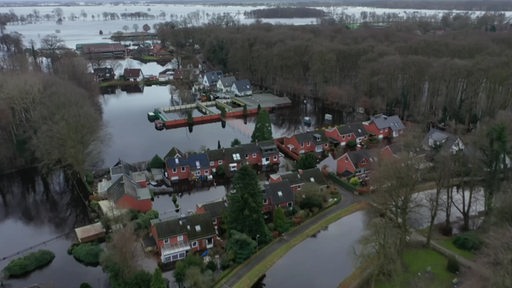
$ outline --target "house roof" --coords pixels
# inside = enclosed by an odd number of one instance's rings
[[[262,152],[262,155],[265,156],[274,155],[279,153],[279,151],[274,141],[273,140],[269,140],[267,141],[263,141],[258,143],[258,145],[260,148]]]
[[[191,170],[197,170],[207,168],[209,167],[209,162],[208,157],[206,153],[191,153],[193,154],[189,154],[186,156],[189,164],[191,168]]]
[[[318,130],[314,130],[316,131],[312,131],[296,134],[295,137],[299,143],[302,143],[310,141],[315,142],[319,144],[327,143],[327,138],[323,132]],[[318,141],[315,139],[319,139]]]
[[[461,138],[456,135],[449,132],[448,132],[433,128],[431,128],[423,140],[422,145],[427,149],[432,148],[436,145],[440,145],[442,150],[443,149],[451,149],[458,140],[461,141],[460,139]],[[429,142],[431,141],[435,142],[433,143]]]
[[[95,53],[114,52],[123,52],[127,49],[124,46],[119,43],[93,43],[91,44],[82,44],[81,43],[80,48],[83,53]]]
[[[177,218],[157,219],[151,220],[151,224],[155,227],[159,239],[167,238],[178,235],[187,234],[189,241],[192,241],[215,235],[215,228],[212,223],[212,217],[208,212],[203,214],[194,214],[183,217]]]
[[[171,157],[169,157],[165,159],[166,167],[171,168],[175,168],[183,166],[188,166],[189,164],[189,160],[184,157],[175,157],[177,158]]]
[[[234,83],[236,80],[237,79],[233,76],[223,76],[225,77],[220,77],[219,81],[220,81],[223,87],[227,88],[231,88]]]
[[[364,129],[364,125],[361,123],[347,123],[349,124],[342,125],[337,127],[338,131],[340,135],[345,135],[353,133],[355,136],[357,138],[366,136],[367,134],[366,130]]]
[[[347,152],[347,155],[352,162],[357,169],[359,164],[362,160],[366,160],[370,163],[377,161],[378,157],[374,150],[359,150],[355,151],[351,151]]]
[[[229,148],[224,149],[225,153],[224,155],[226,160],[230,162],[229,163],[241,162],[241,161],[245,160],[245,150],[239,146],[235,147]]]
[[[178,148],[174,147],[172,147],[167,153],[164,157],[164,159],[171,158],[183,157],[184,153],[179,150]]]
[[[246,143],[248,144],[243,144],[236,146],[238,148],[246,154],[259,153],[261,152],[260,147],[254,143]]]
[[[206,151],[207,156],[210,161],[214,161],[223,160],[225,156],[225,148],[220,149],[210,150]]]
[[[318,164],[317,163],[317,168],[322,169],[324,169],[324,167],[327,167],[327,170],[331,173],[336,173],[337,171],[337,160],[340,158],[336,159],[330,154],[329,155]]]
[[[280,182],[270,183],[264,185],[265,194],[265,198],[269,199],[273,205],[277,205],[282,203],[293,202],[294,200],[294,195],[292,189],[291,191],[291,186],[288,180],[284,180]]]
[[[327,182],[322,172],[317,168],[314,168],[310,169],[302,170],[302,172],[299,172],[300,177],[306,182],[313,182],[319,185],[327,185]]]
[[[218,217],[222,217],[225,212],[227,208],[227,204],[226,201],[222,200],[206,203],[199,205],[201,207],[208,213],[213,217],[217,218]]]
[[[381,129],[390,128],[394,131],[398,131],[404,129],[405,129],[405,127],[400,119],[397,115],[390,116],[382,115],[384,114],[380,114],[371,117],[371,121],[372,121],[376,124],[377,128]]]
[[[139,68],[125,68],[123,73],[124,77],[129,78],[138,78],[142,74],[142,70]]]
[[[204,76],[210,85],[212,85],[216,84],[223,75],[222,71],[209,71],[204,74]]]
[[[240,93],[252,91],[252,87],[250,81],[247,79],[241,79],[243,80],[239,80],[235,81],[233,85],[235,86],[237,91]]]
[[[129,195],[133,197],[138,200],[152,199],[148,188],[144,187],[141,187],[129,177],[124,175],[116,179],[112,185],[108,188],[106,193],[113,202],[117,202],[119,199],[125,195]]]

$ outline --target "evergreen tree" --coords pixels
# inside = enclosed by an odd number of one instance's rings
[[[165,165],[164,160],[162,158],[155,154],[155,155],[152,159],[149,164],[150,168],[159,169],[163,169]]]
[[[241,144],[241,141],[237,138],[235,138],[231,143],[231,147],[235,147]]]
[[[261,109],[258,114],[256,121],[255,127],[253,133],[251,137],[251,141],[253,142],[260,141],[271,140],[273,139],[272,134],[272,129],[271,124],[270,117],[268,113],[265,109]]]
[[[231,234],[226,248],[235,262],[238,263],[242,263],[247,259],[253,254],[254,254],[257,249],[257,242],[252,239],[247,235],[234,230],[232,230],[230,234]]]
[[[245,234],[254,239],[258,238],[264,243],[270,240],[270,234],[265,224],[262,212],[263,202],[263,195],[255,171],[248,166],[242,166],[235,175],[232,182],[232,187],[233,191],[228,195],[229,204],[228,206],[226,223],[228,231],[235,230]]]

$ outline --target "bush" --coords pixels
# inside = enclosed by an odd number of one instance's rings
[[[351,184],[349,185],[355,186],[359,186],[360,184],[360,179],[357,177],[352,177],[349,182]]]
[[[481,248],[482,244],[482,240],[479,237],[479,236],[474,233],[470,232],[462,234],[461,234],[455,237],[454,241],[453,239],[453,244],[458,248],[462,250],[471,251],[475,251]]]
[[[29,273],[38,269],[46,266],[52,262],[56,255],[52,252],[47,250],[39,250],[39,251],[31,253],[23,257],[12,260],[3,270],[6,278],[19,277],[23,276]]]
[[[460,268],[459,263],[455,258],[451,257],[448,258],[446,269],[448,269],[446,270],[454,274],[458,273]]]
[[[98,244],[94,243],[86,243],[84,244],[77,245],[71,248],[71,253],[75,259],[79,262],[84,264],[88,266],[95,266],[99,265],[100,257],[104,250]]]
[[[84,282],[80,284],[80,288],[92,288],[92,286],[88,283]]]

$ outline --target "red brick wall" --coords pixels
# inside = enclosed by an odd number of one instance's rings
[[[141,212],[146,212],[152,209],[152,203],[151,199],[139,200],[135,199],[133,196],[125,194],[116,202],[116,205],[120,208],[128,209],[132,209]]]

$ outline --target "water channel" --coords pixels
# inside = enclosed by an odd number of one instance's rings
[[[265,287],[293,287],[297,288],[316,287],[337,287],[340,282],[354,271],[357,264],[357,250],[359,240],[365,232],[367,217],[365,211],[360,211],[345,217],[335,222],[308,239],[299,244],[290,251],[273,266],[267,272],[263,281]]]

